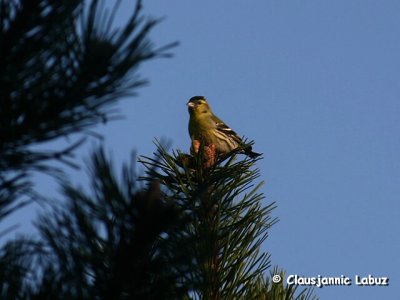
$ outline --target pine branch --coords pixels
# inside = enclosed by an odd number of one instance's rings
[[[157,178],[164,188],[165,196],[170,201],[176,203],[187,215],[191,222],[186,228],[186,234],[175,241],[191,255],[194,263],[185,281],[191,288],[191,292],[187,297],[195,299],[295,299],[294,293],[290,294],[291,286],[283,289],[290,298],[270,298],[272,287],[265,283],[268,279],[266,272],[270,266],[270,255],[266,252],[261,252],[261,247],[268,236],[268,231],[278,220],[270,215],[275,206],[273,202],[263,206],[264,195],[258,192],[263,182],[255,183],[259,177],[259,170],[254,166],[260,158],[254,159],[249,158],[239,159],[235,151],[220,159],[213,165],[208,164],[208,152],[200,150],[198,155],[192,156],[174,150],[171,155],[160,143],[156,142],[157,150],[153,157],[141,157],[140,162],[145,166],[147,175],[140,179],[148,181]]]
[[[21,0],[0,0],[0,187],[9,191],[0,190],[0,205],[13,202],[12,196],[23,195],[23,191],[30,192],[32,187],[30,176],[33,172],[45,172],[56,175],[60,169],[54,167],[54,160],[71,167],[78,167],[71,158],[75,149],[82,144],[84,137],[64,148],[46,152],[40,151],[37,146],[77,133],[86,134],[94,126],[120,117],[114,106],[124,96],[134,96],[137,90],[147,82],[138,75],[138,69],[141,63],[154,58],[169,56],[168,52],[176,43],[157,48],[148,39],[150,31],[158,24],[158,20],[143,17],[141,1],[137,1],[130,17],[126,24],[118,28],[114,24],[119,1],[110,9],[105,7],[106,1],[92,0],[88,6],[81,0],[62,1],[46,0],[31,1]]]
[[[178,234],[186,220],[182,219],[180,210],[174,205],[165,201],[162,197],[159,184],[153,180],[147,189],[140,189],[136,181],[133,164],[127,165],[123,168],[123,175],[120,183],[114,173],[112,164],[106,157],[103,151],[100,149],[93,153],[89,174],[91,181],[92,193],[88,193],[66,181],[61,182],[65,199],[65,207],[53,205],[52,214],[46,213],[39,220],[38,224],[46,251],[41,263],[34,268],[40,269],[42,276],[23,290],[38,299],[87,299],[178,299],[187,293],[186,288],[180,284],[181,272],[185,274],[188,264],[185,253],[177,247],[171,247],[170,238]]]

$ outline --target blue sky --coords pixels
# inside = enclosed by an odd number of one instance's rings
[[[264,153],[264,159],[259,162],[267,203],[275,201],[278,207],[273,214],[281,219],[271,230],[263,249],[271,253],[272,263],[285,269],[287,273],[305,276],[367,276],[390,277],[389,287],[328,287],[315,290],[322,299],[395,299],[400,292],[400,241],[400,119],[400,1],[343,0],[329,1],[162,1],[146,0],[144,4],[145,13],[166,19],[153,31],[152,38],[157,46],[179,40],[180,46],[172,50],[175,56],[171,59],[154,60],[142,66],[140,73],[150,80],[150,85],[140,90],[139,97],[127,99],[119,105],[126,119],[97,128],[105,137],[105,145],[117,163],[128,160],[130,151],[134,149],[140,154],[151,155],[155,148],[152,141],[155,137],[171,140],[172,147],[188,151],[190,144],[187,129],[188,116],[185,104],[192,95],[205,95],[215,113],[241,135],[255,141],[254,150]],[[118,18],[122,21],[132,9],[125,0]],[[15,220],[26,220],[33,210],[25,211],[15,215]],[[50,184],[48,178],[37,180],[45,191]],[[88,146],[79,153],[82,162],[88,155]]]

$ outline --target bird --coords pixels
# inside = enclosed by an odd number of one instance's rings
[[[239,149],[245,154],[251,158],[255,158],[263,154],[252,151],[252,147],[250,145],[246,145],[234,130],[233,130],[225,123],[215,115],[213,113],[209,104],[204,96],[193,96],[187,103],[190,118],[189,119],[189,134],[192,141],[191,151],[195,153],[198,152],[198,147],[202,141],[206,147],[215,148],[216,154],[227,154],[234,150]]]

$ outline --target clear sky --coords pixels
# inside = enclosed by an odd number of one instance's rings
[[[140,91],[139,97],[127,100],[119,105],[126,118],[97,129],[105,135],[105,144],[117,163],[128,160],[130,151],[134,149],[140,154],[149,155],[154,151],[153,138],[164,138],[170,141],[173,147],[188,151],[190,143],[187,131],[188,114],[185,104],[192,95],[205,95],[215,113],[241,135],[255,141],[254,151],[264,152],[264,159],[259,162],[267,203],[275,201],[278,207],[273,214],[281,220],[272,229],[263,249],[270,251],[273,265],[278,265],[291,274],[306,276],[348,276],[354,281],[351,287],[325,287],[315,291],[323,299],[396,299],[400,293],[400,28],[400,1],[345,0],[327,1],[272,1],[268,0],[238,1],[165,1],[145,0],[144,9],[148,15],[166,18],[153,32],[152,39],[158,46],[178,40],[181,45],[171,51],[176,55],[171,59],[154,60],[142,66],[140,73],[152,83]],[[355,285],[353,276],[385,276],[390,278],[389,287],[360,287]],[[118,17],[123,20],[131,10],[126,0]],[[81,157],[87,157],[87,149],[81,151]]]

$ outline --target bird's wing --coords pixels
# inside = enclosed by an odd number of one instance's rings
[[[242,139],[238,136],[236,132],[230,128],[230,127],[217,117],[214,114],[212,117],[213,122],[215,122],[216,129],[223,134],[224,134],[231,137],[232,138],[237,142],[240,144],[242,143]]]

